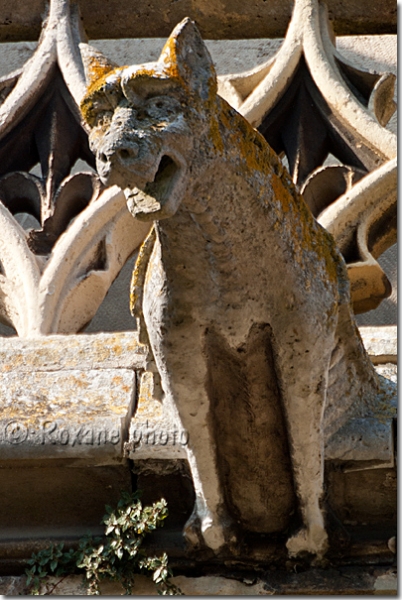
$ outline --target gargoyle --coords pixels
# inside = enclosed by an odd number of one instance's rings
[[[93,82],[82,103],[82,114],[91,128],[90,145],[96,156],[98,172],[106,185],[118,184],[124,190],[134,218],[155,223],[141,251],[136,273],[144,270],[143,286],[133,308],[143,321],[161,380],[165,402],[172,404],[189,436],[188,455],[196,496],[194,511],[184,530],[191,544],[204,544],[217,553],[235,542],[238,525],[250,531],[273,531],[267,515],[278,489],[294,489],[298,498],[303,525],[286,543],[291,556],[306,551],[321,557],[329,546],[322,506],[324,445],[327,438],[342,425],[350,405],[372,402],[378,392],[378,378],[364,350],[350,307],[349,284],[345,264],[331,236],[315,221],[276,154],[257,131],[216,93],[216,78],[212,61],[195,25],[187,18],[174,29],[157,62],[133,67],[114,68]],[[293,498],[285,495],[290,507]]]

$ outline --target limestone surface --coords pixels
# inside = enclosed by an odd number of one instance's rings
[[[139,319],[140,341],[150,344],[162,385],[163,400],[178,416],[190,439],[186,448],[196,492],[196,509],[185,530],[188,541],[195,546],[203,542],[216,552],[235,543],[236,522],[253,531],[279,531],[287,525],[274,514],[279,503],[293,507],[293,479],[305,527],[287,543],[292,555],[305,550],[322,556],[328,544],[320,504],[323,488],[324,441],[342,426],[355,408],[360,415],[366,404],[374,403],[381,385],[365,352],[350,309],[349,283],[344,263],[331,237],[314,221],[279,160],[262,137],[232,108],[216,94],[216,79],[212,62],[195,26],[187,19],[174,30],[157,62],[123,68],[102,67],[100,77],[91,61],[89,72],[91,84],[80,108],[91,130],[90,144],[97,157],[97,168],[104,184],[123,187],[131,213],[138,220],[155,224],[141,248],[133,277],[132,309]]]
[[[66,458],[86,459],[91,464],[108,464],[120,461],[123,455],[123,445],[127,441],[129,423],[133,412],[136,392],[136,370],[146,367],[144,351],[135,334],[105,334],[89,336],[50,336],[32,340],[13,338],[3,340],[0,356],[0,394],[2,406],[0,422],[0,451],[2,460],[22,459],[26,460]]]

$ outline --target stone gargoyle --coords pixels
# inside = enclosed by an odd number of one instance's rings
[[[349,284],[345,264],[331,236],[315,221],[278,157],[255,129],[217,94],[216,76],[211,59],[194,23],[187,18],[174,29],[157,62],[139,66],[115,68],[93,81],[80,107],[90,129],[90,147],[96,155],[98,173],[105,184],[123,188],[134,218],[155,223],[137,259],[136,273],[145,272],[142,289],[135,291],[134,312],[141,317],[160,377],[165,401],[173,406],[189,436],[188,455],[196,496],[195,509],[184,530],[188,541],[195,546],[203,543],[217,553],[234,544],[238,530],[269,532],[276,502],[292,505],[293,497],[284,490],[295,490],[303,525],[286,542],[290,556],[306,551],[321,558],[329,545],[322,509],[324,449],[326,439],[343,424],[350,406],[373,402],[379,390],[379,380],[364,350],[350,306]]]

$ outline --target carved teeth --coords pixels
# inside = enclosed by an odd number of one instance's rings
[[[144,191],[137,189],[136,188],[136,192],[130,196],[127,200],[127,205],[130,212],[136,217],[140,218],[141,214],[146,213],[146,214],[153,213],[160,211],[162,207],[161,203],[156,200],[155,197],[149,195]]]

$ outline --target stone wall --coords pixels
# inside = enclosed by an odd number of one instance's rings
[[[216,66],[217,73],[221,75],[246,71],[264,63],[276,54],[283,41],[280,37],[271,39],[207,40],[207,45]],[[379,72],[387,71],[397,75],[396,56],[396,35],[363,35],[361,36],[341,36],[337,38],[337,46],[342,55],[357,67]],[[86,332],[117,331],[128,331],[135,328],[135,322],[129,311],[128,290],[135,257],[132,257],[127,263],[112,286],[108,294],[94,318],[87,328]],[[117,64],[122,65],[156,60],[165,42],[165,38],[139,39],[125,38],[117,40],[94,39],[91,43]],[[397,250],[396,246],[387,250],[379,260],[392,285],[392,296],[384,300],[376,310],[358,315],[358,325],[391,325],[397,323]],[[3,42],[0,60],[0,77],[22,67],[32,54],[37,46],[37,42]],[[396,134],[397,126],[397,117],[396,112],[386,127]],[[8,336],[15,334],[12,329],[0,323],[0,334]],[[72,171],[88,170],[88,165],[79,160]],[[25,215],[25,227],[29,225],[30,215]],[[40,173],[37,167],[33,172]],[[395,101],[397,91],[395,86]]]
[[[178,3],[171,0],[153,0],[142,3],[127,2],[123,0],[81,0],[79,3],[83,19],[84,28],[90,38],[118,38],[167,37],[177,22],[188,16],[197,21],[204,39],[270,38],[283,36],[287,28],[292,9],[292,0],[262,0],[250,2],[216,0],[213,5],[208,1],[182,0]],[[396,4],[394,0],[385,0],[380,4],[363,0],[356,0],[345,2],[331,0],[327,2],[337,35],[396,33]],[[30,0],[29,4],[24,0],[3,0],[0,21],[0,41],[37,40],[46,8],[46,0]]]
[[[345,437],[339,436],[327,449],[325,480],[329,489],[327,498],[350,535],[348,554],[335,556],[336,569],[298,574],[299,562],[286,562],[284,536],[266,540],[248,536],[242,549],[242,565],[233,557],[222,567],[208,557],[202,571],[186,554],[181,531],[192,510],[194,491],[186,458],[186,436],[174,413],[160,401],[160,390],[153,376],[155,366],[138,341],[135,321],[129,312],[129,288],[133,265],[145,230],[129,245],[131,217],[124,216],[115,231],[112,214],[92,247],[73,257],[74,236],[65,255],[58,249],[60,271],[70,262],[76,266],[76,281],[101,262],[100,285],[78,299],[61,329],[30,330],[19,338],[13,328],[0,324],[0,336],[4,336],[0,351],[1,397],[4,407],[0,424],[0,472],[5,491],[0,498],[0,573],[11,573],[13,577],[0,579],[0,592],[9,595],[24,591],[24,579],[13,576],[23,570],[27,556],[54,541],[73,543],[88,529],[97,535],[104,505],[116,502],[121,488],[142,488],[146,503],[165,495],[171,508],[170,524],[150,549],[165,547],[181,574],[176,581],[188,595],[262,595],[304,593],[374,594],[395,592],[394,540],[396,512],[395,409],[393,404],[366,419],[354,420]],[[178,20],[188,15],[197,21],[216,66],[223,92],[235,89],[235,82],[260,81],[258,73],[281,50],[293,3],[274,0],[216,2],[170,1],[139,3],[92,0],[81,0],[82,25],[95,47],[117,65],[136,64],[157,59],[166,37]],[[368,81],[377,81],[375,73],[396,73],[396,5],[390,0],[380,4],[356,0],[347,3],[328,1],[328,7],[337,37],[337,49],[345,60],[345,73],[359,83],[360,69],[369,72]],[[26,63],[35,53],[45,7],[44,0],[4,0],[0,9],[0,99],[4,100],[16,84]],[[377,259],[392,284],[392,293],[378,308],[357,316],[358,325],[390,326],[376,329],[361,327],[363,342],[378,372],[394,384],[396,375],[396,248],[394,244]],[[52,47],[69,92],[76,105],[85,89],[77,43],[79,18],[72,27],[73,52],[56,33],[59,25],[53,18]],[[108,189],[96,202],[112,203],[122,214],[126,202],[119,191]],[[97,294],[106,296],[89,325],[81,315]],[[58,589],[59,594],[80,594],[80,581],[70,577]],[[25,231],[39,223],[23,210],[15,218]],[[85,236],[86,220],[79,215],[76,222],[80,244]],[[70,174],[91,170],[96,180],[95,170],[79,159]],[[396,114],[382,130],[384,136],[396,133]],[[359,145],[357,132],[348,121],[346,128],[351,144]],[[148,583],[139,579],[138,596],[152,593]],[[277,560],[284,564],[261,573],[259,568]],[[44,285],[41,298],[53,296],[54,287]],[[51,256],[39,253],[38,272]],[[27,105],[35,95],[21,87]],[[40,68],[30,84],[33,90],[42,73]],[[167,439],[168,443],[155,443],[155,433]],[[323,166],[339,165],[332,155]],[[121,591],[109,586],[104,593],[117,594]],[[7,114],[1,114],[0,127],[7,123]],[[336,529],[336,517],[329,515],[330,524]],[[42,176],[37,165],[29,173]],[[72,283],[67,272],[65,290]],[[52,6],[60,8],[63,1],[57,0]],[[209,573],[209,577],[192,577],[196,574]],[[43,62],[49,65],[50,51]]]

